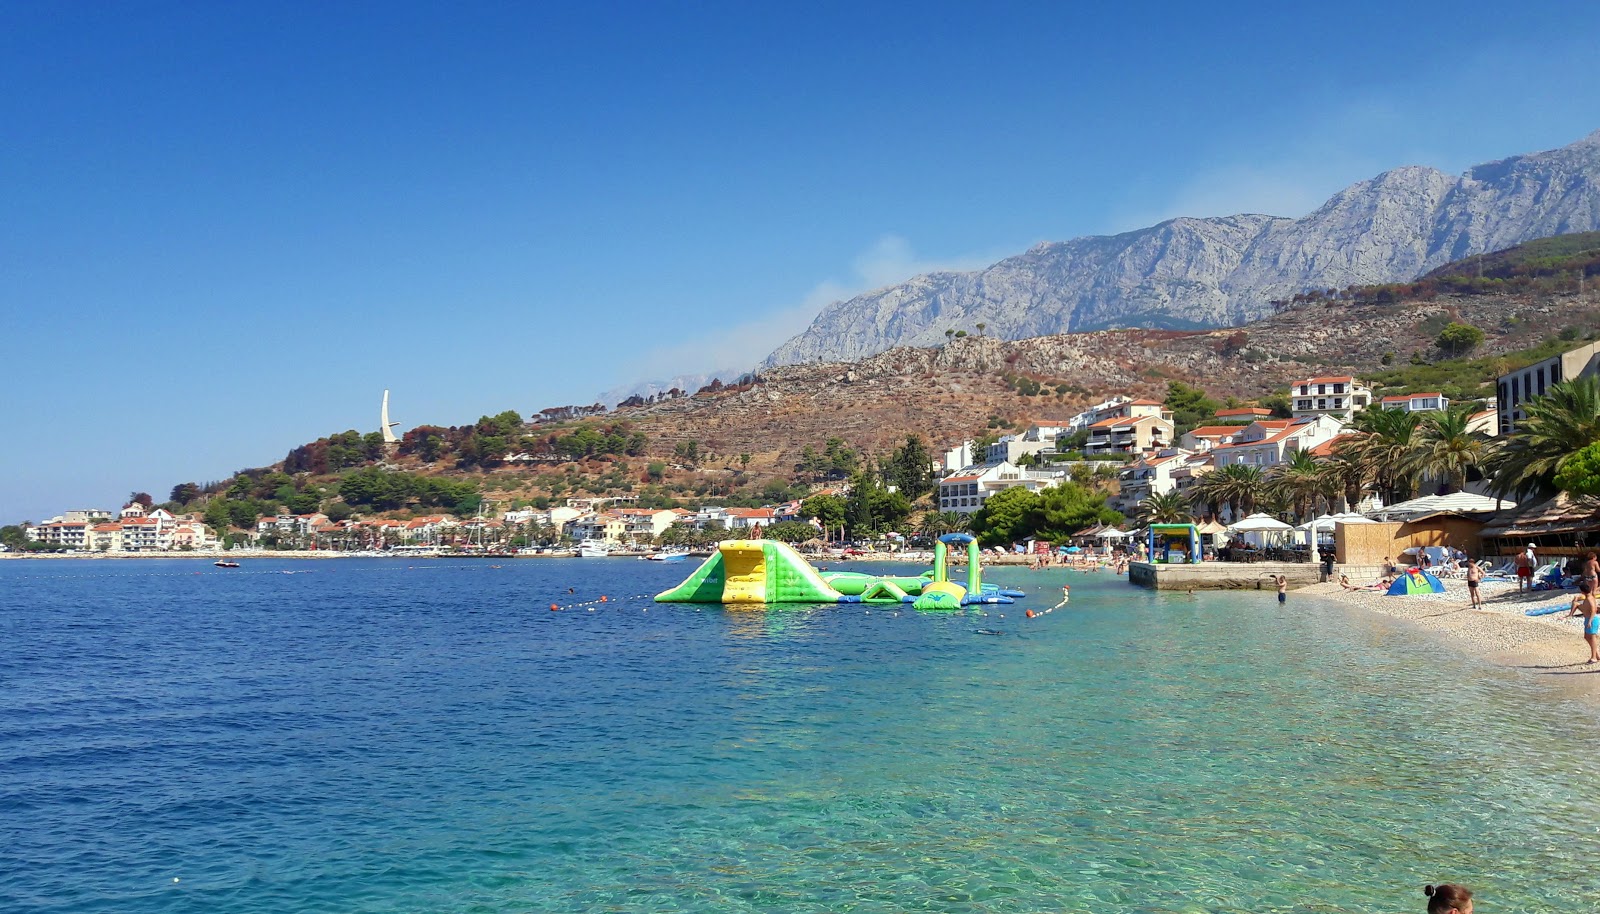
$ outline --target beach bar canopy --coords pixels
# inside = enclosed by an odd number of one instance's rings
[[[1359,524],[1370,524],[1376,522],[1360,514],[1351,512],[1332,515],[1325,515],[1294,528],[1298,532],[1305,532],[1307,545],[1314,548],[1318,540],[1326,537],[1331,540],[1336,523]]]
[[[1197,563],[1201,561],[1201,552],[1198,528],[1193,524],[1150,524],[1147,531],[1147,540],[1149,561],[1153,563],[1171,563],[1174,542],[1180,542],[1188,563]],[[1158,542],[1161,547],[1158,551]]]
[[[1228,531],[1236,533],[1251,533],[1280,532],[1292,530],[1291,525],[1278,520],[1265,513],[1255,513],[1229,526]]]
[[[1100,538],[1105,539],[1120,539],[1129,537],[1131,534],[1113,527],[1109,527],[1099,531],[1095,535]]]
[[[1239,536],[1256,546],[1265,547],[1270,539],[1273,543],[1281,543],[1285,535],[1293,531],[1293,527],[1264,513],[1256,513],[1239,520],[1227,528],[1228,532]]]

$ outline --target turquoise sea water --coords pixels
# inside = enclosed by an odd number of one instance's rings
[[[175,560],[0,563],[0,910],[124,912],[1225,912],[1391,912],[1423,909],[1422,883],[1450,879],[1474,886],[1482,913],[1592,910],[1600,802],[1591,786],[1600,739],[1594,706],[1563,693],[1561,679],[1475,664],[1395,623],[1341,606],[1294,599],[1281,610],[1268,594],[1152,595],[1109,575],[997,570],[990,577],[1039,595],[984,617],[842,607],[738,611],[652,604],[639,598],[677,582],[694,567],[619,560],[249,562],[236,572]],[[1022,613],[1054,603],[1062,579],[1073,582],[1072,605],[1030,621]],[[606,604],[549,612],[605,593]]]

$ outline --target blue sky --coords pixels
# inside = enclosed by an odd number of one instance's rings
[[[981,265],[1046,240],[1129,229],[1178,214],[1305,213],[1341,186],[1403,163],[1457,170],[1477,162],[1562,145],[1600,128],[1600,88],[1592,60],[1600,6],[1580,3],[1263,5],[955,4],[422,4],[5,4],[0,12],[0,352],[11,379],[0,399],[0,523],[116,503],[133,488],[155,493],[279,459],[292,446],[344,428],[372,429],[385,386],[401,424],[461,424],[485,413],[586,401],[617,384],[757,360],[829,300],[937,267]]]

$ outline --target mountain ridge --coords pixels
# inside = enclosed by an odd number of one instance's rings
[[[805,331],[781,345],[762,363],[768,367],[799,362],[855,360],[898,346],[928,346],[945,340],[945,331],[984,332],[1007,340],[1112,328],[1189,329],[1236,326],[1271,314],[1272,302],[1308,289],[1407,281],[1447,262],[1556,234],[1600,229],[1600,134],[1598,130],[1565,147],[1482,163],[1455,177],[1428,166],[1404,165],[1346,187],[1301,219],[1261,214],[1173,218],[1140,230],[1043,243],[980,270],[924,274],[826,306]]]

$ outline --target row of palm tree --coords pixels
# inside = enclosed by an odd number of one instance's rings
[[[1369,494],[1378,494],[1387,504],[1411,498],[1428,489],[1443,492],[1461,491],[1471,478],[1491,477],[1489,490],[1501,498],[1553,495],[1555,474],[1566,457],[1600,440],[1600,383],[1593,376],[1554,385],[1546,395],[1521,405],[1527,418],[1519,421],[1515,435],[1502,439],[1471,429],[1476,404],[1454,403],[1446,410],[1424,414],[1372,408],[1356,415],[1347,438],[1327,457],[1297,451],[1285,462],[1267,469],[1234,463],[1207,474],[1185,496],[1175,492],[1152,496],[1139,506],[1138,519],[1145,523],[1183,523],[1199,515],[1217,517],[1225,506],[1233,518],[1260,511],[1302,520],[1323,512],[1350,509]]]

